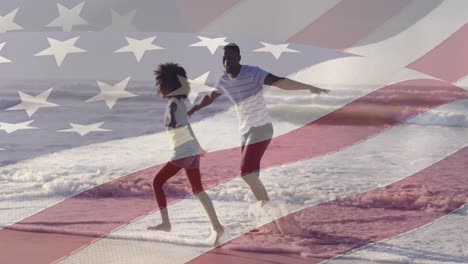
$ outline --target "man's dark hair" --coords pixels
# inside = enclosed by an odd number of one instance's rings
[[[227,50],[232,50],[238,53],[239,55],[240,53],[240,49],[238,45],[234,43],[230,43],[226,45],[222,48],[226,51]]]
[[[166,91],[163,91],[168,94],[176,90],[182,86],[178,77],[178,76],[182,77],[187,78],[187,75],[185,69],[176,63],[172,63],[168,62],[169,63],[160,64],[157,69],[154,73],[156,77],[156,81],[162,84],[158,87],[165,87]],[[186,95],[177,95],[177,97],[184,99],[188,96]],[[160,92],[162,91],[157,91]]]

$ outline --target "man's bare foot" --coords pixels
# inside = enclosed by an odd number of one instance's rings
[[[151,226],[146,229],[148,230],[161,231],[170,232],[171,230],[171,224],[169,223],[162,223],[160,224],[155,226]]]
[[[270,200],[261,200],[256,203],[259,203],[260,208],[264,208],[263,207],[268,205],[269,203],[270,205]]]
[[[254,229],[250,230],[249,233],[253,235],[260,235],[275,234],[279,234],[284,235],[285,233],[278,220],[273,220],[273,221],[269,223]]]
[[[224,234],[224,227],[221,226],[215,229],[212,229],[212,232],[211,237],[213,237],[213,245],[215,246],[219,246],[220,244],[220,239]]]
[[[261,231],[260,228],[255,228],[251,230],[249,230],[249,233],[254,234],[260,234]]]
[[[263,235],[272,234],[274,233],[265,226],[260,226],[262,227],[255,228],[249,231],[248,233],[254,235]],[[269,225],[268,223],[267,225]]]

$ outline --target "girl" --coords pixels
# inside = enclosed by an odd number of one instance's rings
[[[204,190],[201,181],[201,177],[199,168],[200,164],[200,157],[204,152],[194,134],[189,123],[186,105],[183,101],[187,96],[190,90],[185,69],[174,63],[166,63],[158,66],[158,69],[154,72],[156,77],[156,84],[159,95],[168,100],[165,117],[165,124],[173,153],[170,159],[155,176],[153,182],[153,189],[155,197],[161,213],[162,223],[155,226],[148,227],[149,230],[159,230],[168,232],[172,229],[168,214],[166,198],[163,189],[164,183],[183,168],[189,180],[193,192],[201,202],[211,222],[212,228],[212,235],[214,238],[214,244],[218,246],[220,237],[224,234],[224,229],[218,219],[214,208],[212,202]]]

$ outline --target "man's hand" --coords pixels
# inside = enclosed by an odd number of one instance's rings
[[[194,110],[193,112],[194,108],[192,108],[187,112],[190,120],[191,116],[194,112]]]
[[[204,96],[201,101],[197,104],[194,104],[191,109],[187,112],[190,118],[192,114],[201,109],[212,103],[215,99],[222,95],[222,93],[218,91],[213,91],[209,94]]]
[[[277,87],[281,89],[288,90],[309,90],[310,92],[315,94],[328,93],[330,92],[330,90],[324,89],[319,88],[312,85],[306,84],[301,82],[295,81],[291,79],[283,77],[279,77],[269,73],[266,77],[263,84]]]
[[[308,90],[312,93],[319,94],[323,93],[327,94],[330,93],[330,90],[318,88],[315,87]]]

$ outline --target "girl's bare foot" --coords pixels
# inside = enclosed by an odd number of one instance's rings
[[[169,223],[162,223],[160,224],[155,226],[151,226],[146,229],[148,230],[161,231],[170,232],[171,230],[171,224]]]

